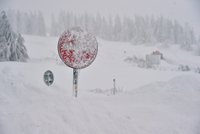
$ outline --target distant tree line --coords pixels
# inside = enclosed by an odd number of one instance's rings
[[[37,12],[22,12],[14,10],[8,10],[7,13],[9,21],[14,31],[18,33],[33,35],[46,36],[47,30],[46,32],[46,27],[44,18],[43,13],[39,11]]]
[[[42,12],[27,13],[17,12],[10,11],[10,19],[14,20],[12,26],[13,24],[15,30],[25,34],[41,35],[45,35],[48,33],[52,36],[59,36],[64,30],[74,26],[80,26],[96,35],[103,39],[107,40],[116,41],[126,41],[131,42],[134,44],[153,44],[157,43],[176,44],[181,44],[181,47],[187,49],[191,49],[191,45],[200,42],[200,37],[198,40],[195,35],[193,29],[187,24],[182,25],[178,21],[174,20],[167,19],[161,16],[160,17],[148,16],[144,17],[135,15],[134,18],[127,17],[121,18],[123,17],[117,16],[104,17],[99,14],[95,15],[90,15],[86,13],[81,15],[77,15],[70,12],[61,11],[56,17],[52,14],[50,22],[51,21],[50,27],[47,31]]]
[[[122,18],[118,16],[110,17],[105,18],[98,14],[96,16],[92,15],[84,14],[79,16],[69,12],[60,12],[56,19],[52,14],[51,21],[51,28],[50,35],[57,36],[64,31],[63,30],[73,26],[80,26],[100,37],[107,40],[118,41],[126,41],[131,42],[134,44],[164,43],[171,44],[181,44],[181,48],[182,47],[186,49],[191,49],[191,45],[196,43],[199,41],[195,35],[193,30],[188,24],[182,25],[176,20],[172,21],[161,16],[160,17],[148,16],[145,17],[141,16],[134,16],[134,18],[126,17]]]

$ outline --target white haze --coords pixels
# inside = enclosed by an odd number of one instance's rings
[[[56,14],[60,11],[70,11],[77,14],[81,14],[85,12],[92,14],[100,13],[102,15],[106,16],[119,14],[121,16],[134,16],[135,14],[140,15],[153,15],[158,16],[162,15],[165,17],[172,19],[176,19],[183,24],[188,23],[193,27],[195,32],[200,33],[200,28],[199,24],[200,20],[200,4],[199,0],[0,0],[0,7],[4,9],[18,9],[22,11],[35,11],[39,10],[43,12],[46,18],[47,24],[49,24],[50,17],[52,13]]]

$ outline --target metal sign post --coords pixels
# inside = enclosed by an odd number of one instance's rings
[[[77,97],[78,89],[78,69],[73,69],[73,94],[76,98]]]
[[[82,69],[88,67],[95,59],[97,54],[98,48],[98,44],[96,38],[91,34],[86,31],[83,30],[79,27],[74,27],[64,32],[60,37],[58,43],[58,52],[61,59],[67,66],[73,68],[73,94],[76,98],[77,97],[78,89],[78,69]]]

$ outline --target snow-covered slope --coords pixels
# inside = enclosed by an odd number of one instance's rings
[[[200,66],[199,58],[189,53],[178,50],[176,47],[170,48],[165,48],[158,46],[147,47],[143,46],[133,46],[127,43],[121,42],[109,42],[98,39],[99,43],[99,51],[96,59],[92,65],[85,69],[79,71],[79,89],[78,98],[72,97],[72,69],[63,65],[58,56],[57,51],[57,44],[58,38],[44,37],[25,36],[26,44],[29,53],[30,59],[28,63],[7,62],[0,62],[0,134],[81,134],[169,134],[196,134],[200,133],[199,127],[200,121],[200,75],[191,71],[187,72],[183,72],[166,68],[169,67],[175,68],[177,64],[184,64],[196,66]],[[145,54],[150,53],[156,49],[161,50],[166,58],[173,60],[173,64],[165,63],[160,64],[164,69],[153,69],[139,68],[124,61],[125,58],[134,55],[144,58]],[[46,70],[50,70],[54,73],[55,79],[54,84],[48,87],[43,83],[43,75]],[[116,78],[116,88],[121,91],[114,95],[110,94],[113,86],[113,78]]]

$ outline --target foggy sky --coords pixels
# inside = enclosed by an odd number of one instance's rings
[[[119,14],[121,16],[134,16],[135,14],[140,15],[153,15],[158,16],[162,15],[167,18],[176,19],[184,24],[186,21],[200,34],[200,4],[199,0],[0,0],[0,9],[18,9],[22,11],[35,11],[39,10],[43,12],[45,16],[48,23],[50,17],[52,13],[57,14],[60,10],[69,11],[77,14],[81,14],[85,12],[92,14],[100,13],[102,15],[106,16]]]

